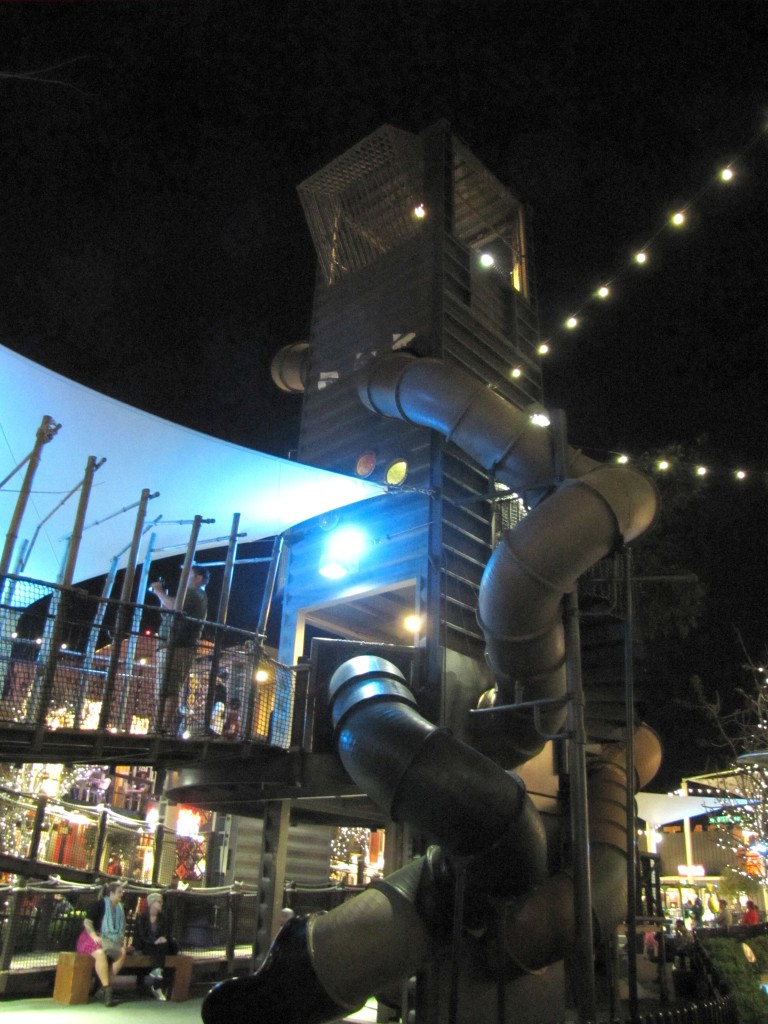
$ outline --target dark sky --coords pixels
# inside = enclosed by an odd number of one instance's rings
[[[299,401],[273,389],[269,361],[280,346],[306,337],[310,321],[315,257],[295,186],[383,123],[418,132],[443,117],[493,173],[531,206],[542,334],[553,339],[545,377],[548,400],[567,409],[572,440],[597,455],[684,442],[715,468],[766,470],[768,275],[768,144],[767,5],[763,2],[622,1],[412,0],[195,3],[0,4],[0,116],[3,213],[0,240],[0,338],[4,344],[70,377],[157,414],[262,450],[285,455],[296,441]],[[738,627],[753,647],[765,644],[768,561],[763,535],[768,488],[759,471],[740,492],[725,477],[701,498],[711,507],[698,570],[719,597],[706,622],[729,650]],[[585,304],[582,327],[569,334],[559,326],[605,280],[615,278],[610,302]],[[686,228],[678,232],[663,228],[670,213],[691,201]],[[646,268],[632,266],[631,253],[655,236]],[[733,159],[736,178],[728,187],[715,182],[717,169]]]

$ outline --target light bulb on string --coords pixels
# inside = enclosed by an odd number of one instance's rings
[[[734,165],[762,140],[768,133],[768,123],[749,139],[729,162],[716,168],[714,173],[682,208],[668,214],[657,229],[648,237],[644,246],[632,254],[631,261],[640,266],[650,263],[649,248],[664,231],[673,228],[678,229],[687,224],[689,210],[714,186],[715,182],[729,183],[736,177]],[[594,289],[588,299],[607,299],[612,292],[608,284],[603,284]],[[570,331],[581,325],[578,316],[573,315],[561,323],[561,328]]]

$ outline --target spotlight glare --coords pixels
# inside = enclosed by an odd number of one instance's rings
[[[671,222],[673,225],[678,227],[683,225],[685,222],[685,215],[683,211],[678,211],[671,216]]]
[[[546,342],[541,342],[537,348],[537,352],[540,356],[548,354],[550,350],[549,344]]]
[[[570,316],[565,322],[565,327],[570,330],[575,329],[579,322],[576,316]]]
[[[647,261],[647,255],[645,251],[640,251],[636,253],[634,258],[636,263],[641,264],[645,264]]]
[[[597,289],[596,296],[602,299],[607,298],[610,294],[610,289],[604,285]]]
[[[479,261],[482,267],[489,268],[493,266],[495,262],[494,258],[492,254],[487,252],[485,252],[480,255]]]
[[[728,166],[722,169],[719,176],[721,181],[728,182],[732,180],[734,176],[734,173],[731,167]]]

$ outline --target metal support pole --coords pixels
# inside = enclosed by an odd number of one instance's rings
[[[75,567],[81,541],[87,508],[93,483],[93,479],[96,472],[107,460],[103,458],[97,460],[95,456],[89,456],[84,476],[80,486],[80,496],[74,522],[72,533],[69,538],[63,566],[59,582],[65,587],[71,586],[74,576]]]
[[[237,550],[240,513],[234,513],[227,551],[217,616],[218,623],[226,624]],[[203,728],[207,733],[211,728],[211,723],[215,698],[215,691],[223,643],[223,634],[221,629],[217,628],[215,633],[211,664],[209,674],[205,706]]]
[[[263,594],[257,628],[257,632],[262,647],[266,639],[267,626],[284,546],[284,534],[279,534],[274,538],[269,570]]]
[[[116,578],[118,566],[118,557],[116,556],[111,561],[110,568],[104,580],[101,596],[93,619],[90,627],[83,658],[74,709],[74,728],[79,729],[82,725],[82,714],[94,657],[107,605],[107,601],[112,591]]]
[[[288,837],[290,822],[290,802],[270,800],[263,804],[264,809],[259,887],[259,901],[250,968],[254,971],[263,960],[279,928],[285,882]]]
[[[569,699],[567,706],[567,758],[570,786],[571,835],[573,858],[575,939],[571,960],[578,1015],[581,1022],[594,1021],[596,1011],[596,999],[594,965],[594,937],[593,930],[586,760],[585,704],[581,672],[579,607],[577,589],[565,596],[564,613],[567,688]],[[552,410],[551,414],[556,476],[559,481],[565,478],[566,420],[562,410]]]
[[[60,579],[63,589],[54,593],[51,605],[56,610],[50,630],[46,630],[44,641],[45,657],[37,671],[30,703],[31,710],[36,717],[36,728],[32,748],[35,752],[41,750],[45,738],[47,708],[54,691],[55,676],[61,644],[64,640],[70,612],[71,596],[68,591],[71,586],[86,512],[95,473],[106,460],[97,460],[95,456],[89,456],[81,487],[81,491],[72,534],[69,539]]]
[[[201,515],[196,515],[194,518],[186,551],[180,579],[179,586],[175,599],[174,608],[175,612],[182,612],[195,555],[196,548],[200,530],[203,520]]]
[[[131,598],[138,556],[139,545],[143,532],[148,502],[152,496],[148,488],[143,488],[139,502],[134,531],[125,569],[117,613],[98,726],[99,735],[93,751],[100,754],[112,710],[112,706],[120,660],[122,645],[129,626],[129,611],[128,604]],[[122,728],[127,698],[127,685],[123,684],[120,706],[114,720],[118,728]]]
[[[108,809],[104,808],[100,814],[98,824],[97,839],[95,847],[92,869],[95,873],[99,871],[99,866],[103,858],[106,843],[109,815]]]
[[[32,828],[32,833],[28,849],[27,856],[31,863],[39,859],[39,849],[45,817],[48,800],[44,793],[39,796],[35,811],[35,816]]]
[[[623,554],[625,581],[625,632],[624,655],[626,737],[626,792],[627,870],[627,916],[626,920],[627,936],[629,1012],[631,1021],[637,1021],[639,1012],[636,936],[637,869],[636,854],[635,819],[634,712],[634,653],[633,646],[634,624],[634,611],[631,549],[627,548]]]
[[[60,424],[56,423],[51,416],[44,415],[37,431],[35,444],[32,451],[26,460],[28,465],[8,530],[4,547],[0,560],[0,577],[6,577],[22,518],[30,495],[34,476],[40,461],[43,446],[52,440],[60,428]]]
[[[127,680],[131,680],[133,675],[133,669],[140,630],[142,613],[144,609],[145,597],[147,590],[153,550],[158,535],[153,532],[149,537],[136,591],[136,597],[131,617],[124,661],[124,675]],[[149,709],[154,707],[154,699],[149,704]],[[127,686],[124,694],[127,698]],[[153,696],[154,694],[154,679],[153,681]]]
[[[177,616],[182,614],[187,590],[195,555],[198,538],[203,519],[202,515],[196,515],[193,520],[177,592],[175,596],[173,614]],[[167,657],[165,665],[165,670],[158,705],[156,723],[156,729],[162,728],[165,718],[165,710],[167,702],[166,690],[169,678],[169,673],[173,671],[173,658]],[[187,701],[187,692],[178,695],[179,699],[184,701],[185,708]]]
[[[584,723],[584,699],[581,671],[578,597],[575,591],[566,596],[565,607],[566,665],[570,700],[567,708],[568,730],[568,764],[570,783],[571,832],[573,855],[575,938],[573,958],[574,978],[578,1013],[580,1022],[594,1021],[596,1011],[592,903],[586,761],[586,735]]]

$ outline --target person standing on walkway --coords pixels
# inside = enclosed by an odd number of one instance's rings
[[[209,579],[209,571],[205,566],[192,565],[182,613],[174,613],[175,597],[167,592],[162,581],[155,581],[150,588],[158,598],[164,610],[158,635],[156,691],[158,714],[158,731],[175,736],[180,734],[183,713],[179,702],[185,699],[190,673],[194,664],[198,645],[207,613],[207,596],[205,589]]]

